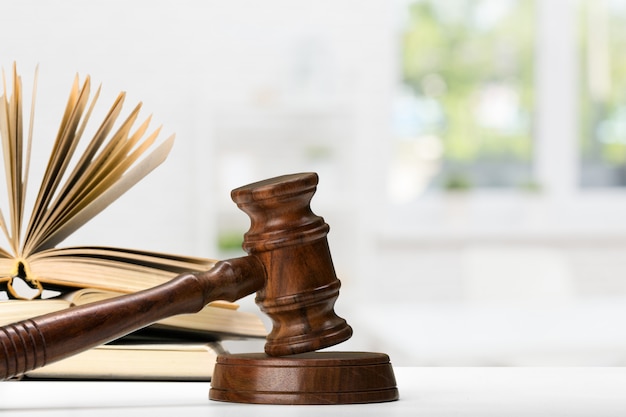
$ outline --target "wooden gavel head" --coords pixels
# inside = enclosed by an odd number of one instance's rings
[[[281,176],[234,189],[231,194],[233,201],[251,218],[250,230],[244,236],[243,248],[249,255],[259,259],[265,268],[266,278],[265,286],[257,291],[256,302],[262,311],[269,316],[273,324],[273,329],[267,337],[265,351],[268,355],[277,356],[313,351],[340,343],[352,337],[352,330],[345,320],[335,315],[334,306],[339,293],[340,282],[337,278],[329,249],[327,238],[329,227],[322,218],[312,212],[310,202],[318,183],[318,176],[314,172]]]

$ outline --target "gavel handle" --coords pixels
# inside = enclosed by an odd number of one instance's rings
[[[176,315],[199,312],[209,302],[218,300],[235,301],[262,288],[265,284],[266,274],[262,263],[252,255],[240,258],[217,262],[213,268],[206,272],[182,274],[159,286],[139,292],[67,309],[0,327],[0,379],[11,378],[118,338],[163,319]]]

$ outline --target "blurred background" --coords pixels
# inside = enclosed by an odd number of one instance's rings
[[[335,309],[354,327],[355,337],[334,349],[384,351],[396,366],[626,366],[626,69],[626,0],[262,0],[110,0],[0,1],[0,63],[7,72],[16,61],[29,97],[35,68],[39,64],[33,169],[42,171],[75,74],[103,85],[100,114],[105,113],[119,91],[127,91],[127,112],[142,100],[144,115],[153,114],[153,126],[163,125],[163,138],[175,132],[177,144],[165,164],[64,243],[117,245],[216,258],[237,256],[249,220],[229,199],[230,189],[268,177],[302,171],[316,171],[321,178],[312,208],[331,225],[329,239],[337,272],[344,286]],[[258,312],[251,297],[241,301],[242,308]]]

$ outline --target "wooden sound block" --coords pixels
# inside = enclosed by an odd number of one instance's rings
[[[210,400],[243,403],[268,404],[346,404],[384,402],[397,400],[399,396],[393,371],[388,355],[381,353],[359,352],[313,352],[280,357],[270,357],[263,353],[229,354],[218,356],[211,382],[209,396]]]

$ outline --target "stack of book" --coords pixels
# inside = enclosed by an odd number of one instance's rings
[[[100,88],[92,95],[89,76],[82,83],[75,77],[57,135],[51,146],[51,153],[31,208],[26,208],[36,95],[36,74],[27,129],[24,128],[22,80],[13,64],[10,93],[5,85],[0,101],[0,128],[6,189],[6,207],[0,207],[0,229],[7,242],[6,248],[0,247],[0,286],[7,300],[0,301],[0,325],[156,286],[184,272],[209,270],[216,262],[209,259],[126,248],[89,246],[58,247],[62,241],[99,213],[164,161],[173,145],[173,135],[158,145],[159,128],[148,134],[150,117],[134,128],[142,105],[137,105],[124,120],[118,121],[125,95],[121,92],[93,134],[83,143],[83,133],[98,99]],[[154,324],[112,343],[104,345],[28,373],[26,377],[37,378],[141,379],[210,380],[216,355],[223,352],[221,341],[227,338],[263,338],[267,331],[258,315],[240,311],[236,304],[220,301],[209,304],[197,314],[176,316]]]
[[[264,338],[267,331],[257,314],[239,311],[236,304],[219,301],[206,306],[198,313],[171,317],[117,340],[29,372],[25,377],[32,378],[155,380],[210,380],[217,356],[225,352],[221,341],[235,339]],[[16,322],[28,318],[116,296],[121,293],[90,288],[72,291],[50,299],[22,300],[8,300],[0,302],[0,326]]]

